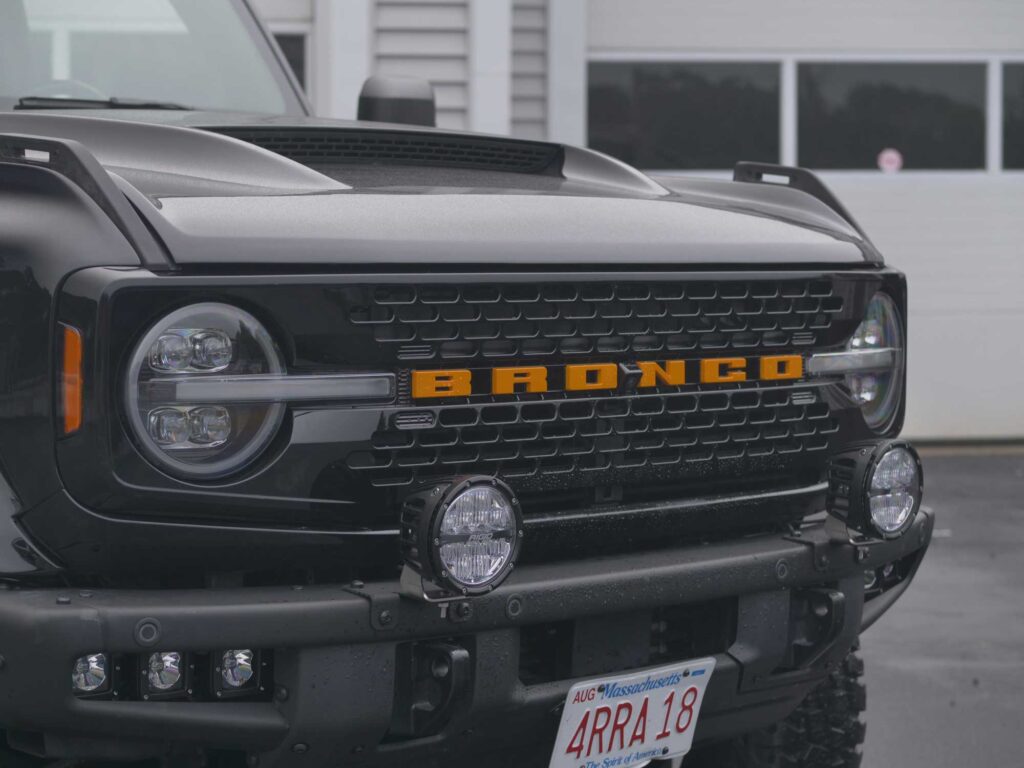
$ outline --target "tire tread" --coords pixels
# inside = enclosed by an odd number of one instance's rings
[[[684,761],[684,765],[713,765],[717,768],[860,768],[862,761],[862,749],[866,733],[864,718],[867,703],[863,661],[855,647],[817,688],[813,690],[789,717],[775,726],[751,733],[702,754],[692,764]]]

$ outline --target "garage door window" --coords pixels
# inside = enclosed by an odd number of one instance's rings
[[[589,145],[644,169],[729,169],[739,160],[778,162],[780,141],[780,63],[592,62],[589,66]]]
[[[799,130],[799,164],[816,169],[876,169],[881,164],[897,162],[905,169],[984,169],[986,160],[985,136],[986,76],[984,64],[930,63],[801,63],[798,68]]]
[[[1006,64],[1003,71],[1003,138],[1004,142],[1003,155],[1005,169],[1024,170],[1024,64]]]

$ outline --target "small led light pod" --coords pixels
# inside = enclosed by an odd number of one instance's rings
[[[188,698],[192,693],[192,683],[194,664],[191,654],[177,651],[157,651],[141,657],[140,662],[141,681],[140,692],[142,699],[147,701]]]
[[[268,656],[259,650],[251,649],[227,649],[214,651],[211,656],[212,663],[212,674],[211,689],[217,699],[252,696],[258,695],[265,690],[261,676],[266,671]]]
[[[221,676],[223,681],[226,686],[237,689],[246,685],[252,678],[254,673],[253,666],[253,651],[246,649],[227,650],[222,653]]]
[[[496,478],[485,476],[459,477],[450,483],[433,486],[405,498],[402,513],[402,543],[406,564],[402,583],[417,596],[439,601],[455,596],[484,594],[498,586],[510,573],[518,556],[523,530],[521,510],[512,490]]]
[[[72,670],[72,689],[79,694],[96,694],[104,692],[109,688],[110,681],[109,672],[109,659],[105,653],[95,653],[80,657],[76,660]]]
[[[182,688],[184,683],[182,653],[165,651],[153,653],[149,656],[147,663],[147,684],[152,691],[164,693]]]
[[[917,451],[907,442],[893,440],[853,447],[831,458],[829,468],[828,511],[851,529],[863,535],[887,539],[897,538],[909,529],[920,507],[923,491],[923,470]]]

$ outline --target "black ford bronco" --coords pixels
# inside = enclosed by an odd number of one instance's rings
[[[317,119],[245,0],[116,3],[0,2],[0,733],[2,766],[159,761],[166,765],[332,766],[634,766],[682,758],[686,766],[858,766],[865,702],[856,639],[906,590],[929,544],[934,517],[921,507],[922,470],[914,448],[899,439],[905,396],[906,284],[817,177],[801,169],[740,162],[732,180],[654,178],[581,147],[436,130],[430,88],[413,81],[370,80],[356,122]]]

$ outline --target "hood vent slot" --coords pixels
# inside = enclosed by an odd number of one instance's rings
[[[333,129],[223,128],[215,132],[253,144],[308,166],[367,164],[389,166],[422,166],[551,175],[560,175],[563,155],[561,147],[556,144],[491,137],[466,136],[438,133],[386,130]]]

